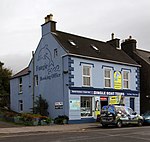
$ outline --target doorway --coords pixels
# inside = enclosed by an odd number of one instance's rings
[[[101,106],[101,110],[103,106],[108,105],[108,97],[100,97]]]

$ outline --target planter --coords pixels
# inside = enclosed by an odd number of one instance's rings
[[[41,120],[41,124],[42,126],[47,125],[47,121],[46,123],[45,120]]]
[[[21,121],[21,117],[17,116],[18,117],[14,117],[14,123],[19,124],[23,124],[24,123],[22,119]]]
[[[34,118],[33,123],[34,127],[35,126],[39,125],[39,120],[40,122],[39,118]]]
[[[63,119],[63,124],[68,124],[68,120],[67,119]]]
[[[39,122],[37,121],[33,121],[33,125],[35,126],[39,125]]]

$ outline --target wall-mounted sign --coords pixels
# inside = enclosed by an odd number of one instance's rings
[[[55,109],[63,109],[63,102],[55,102]]]
[[[110,99],[109,104],[124,104],[124,96],[120,95],[118,96],[110,96]]]
[[[113,91],[114,90],[110,91],[108,89],[108,91],[103,89],[102,90],[96,91],[90,91],[86,90],[88,91],[82,90],[70,90],[70,94],[73,94],[77,95],[75,94],[86,95],[98,95],[102,96],[100,95],[105,96],[113,96],[118,95],[127,96],[131,96],[138,97],[139,95],[139,91],[134,91],[130,90],[124,91],[126,90],[121,90],[115,91],[117,90]]]
[[[80,110],[80,100],[77,98],[73,98],[75,99],[70,99],[70,110]]]
[[[100,100],[103,101],[107,101],[108,98],[106,97],[100,97]]]
[[[119,71],[115,71],[114,74],[114,89],[121,89],[122,87],[122,77],[120,72]]]

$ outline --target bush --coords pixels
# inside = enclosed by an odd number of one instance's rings
[[[60,115],[54,119],[54,123],[57,124],[67,124],[69,119],[68,116],[64,115]]]
[[[49,107],[47,102],[45,98],[44,100],[41,95],[36,98],[38,98],[35,103],[35,108],[34,106],[33,111],[35,114],[39,114],[43,116],[48,116],[49,114],[47,110],[48,110],[48,106]]]

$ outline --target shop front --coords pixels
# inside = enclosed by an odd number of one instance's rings
[[[81,120],[83,122],[91,121],[95,121],[95,120],[100,113],[101,109],[104,105],[113,104],[129,105],[130,104],[130,100],[134,98],[139,98],[139,93],[138,91],[134,91],[128,90],[129,91],[113,90],[96,89],[91,90],[79,89],[74,88],[70,90],[69,105],[69,116],[70,120],[74,121],[79,120],[77,121]],[[134,101],[140,100],[138,99],[134,99]],[[136,102],[134,102],[134,104],[136,104]],[[134,106],[135,108],[136,106],[134,105]],[[132,104],[133,105],[133,102]]]

